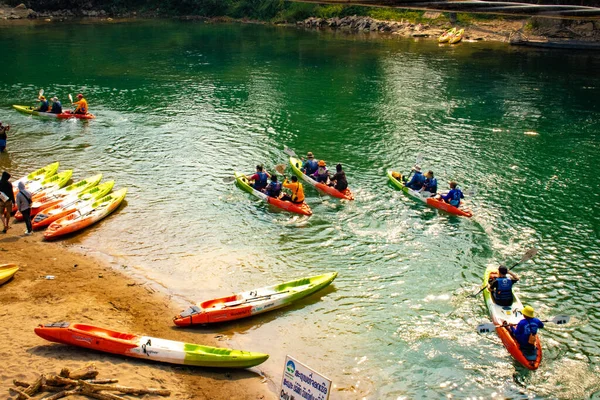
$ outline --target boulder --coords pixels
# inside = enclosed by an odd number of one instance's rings
[[[25,10],[28,8],[22,3],[18,5],[14,8],[16,9],[20,9]]]

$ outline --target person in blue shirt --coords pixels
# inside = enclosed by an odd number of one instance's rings
[[[441,195],[440,198],[449,204],[455,207],[459,208],[462,199],[464,199],[464,195],[458,186],[456,182],[452,181],[449,184],[451,190],[445,195]]]
[[[544,328],[543,322],[533,316],[535,312],[532,306],[525,306],[522,311],[524,318],[519,322],[515,328],[511,328],[517,342],[524,356],[529,360],[534,360],[537,358],[536,337],[537,333],[540,328]]]
[[[280,197],[282,188],[282,184],[278,182],[278,176],[274,174],[270,176],[271,182],[267,185],[266,190],[266,194],[271,197],[278,198]]]
[[[425,176],[422,174],[420,166],[416,165],[411,169],[414,173],[414,174],[409,182],[405,183],[405,186],[411,189],[416,190],[421,190],[426,180]]]
[[[57,97],[56,96],[51,99],[52,101],[52,107],[50,112],[56,114],[61,114],[62,112],[62,107],[61,103]]]
[[[49,103],[44,96],[39,96],[38,99],[40,102],[40,106],[33,110],[43,112],[48,112],[49,108]]]
[[[421,192],[427,192],[431,193],[430,197],[431,196],[435,195],[437,192],[437,181],[435,177],[434,179],[434,173],[430,169],[425,175],[425,181],[421,189]]]
[[[315,161],[314,156],[312,152],[308,152],[307,154],[307,158],[303,163],[301,169],[301,171],[305,174],[310,176],[316,172],[318,168],[318,164],[316,160]]]
[[[511,271],[510,271],[504,266],[500,266],[498,269],[498,277],[492,280],[488,285],[488,289],[490,292],[495,303],[501,306],[511,306],[513,302],[513,296],[512,287],[519,279],[517,275]]]
[[[259,191],[263,191],[266,187],[268,183],[268,179],[271,175],[267,172],[263,172],[263,165],[256,165],[256,173],[250,176],[246,176],[249,181],[253,181],[252,187]]]

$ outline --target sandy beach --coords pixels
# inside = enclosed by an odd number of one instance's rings
[[[218,335],[197,330],[177,330],[171,323],[171,317],[180,311],[165,295],[155,290],[147,283],[137,281],[99,260],[70,250],[64,244],[41,242],[41,232],[29,237],[21,236],[22,224],[14,224],[7,234],[0,237],[0,263],[17,263],[20,267],[14,278],[0,287],[0,357],[3,367],[0,373],[0,398],[17,399],[14,393],[9,394],[13,379],[32,382],[42,373],[58,373],[63,366],[72,369],[80,368],[92,362],[96,365],[102,378],[118,378],[120,384],[138,387],[166,388],[172,391],[171,399],[274,399],[275,395],[258,367],[246,370],[225,370],[176,366],[141,361],[48,342],[36,336],[33,329],[39,324],[62,321],[87,323],[125,332],[137,333],[193,343],[223,347],[233,347],[218,339]],[[45,279],[49,275],[55,276],[53,280]]]

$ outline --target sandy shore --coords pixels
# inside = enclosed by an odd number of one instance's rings
[[[0,370],[0,398],[16,399],[16,395],[10,398],[8,390],[14,379],[32,381],[41,373],[58,373],[63,366],[72,369],[80,368],[92,362],[99,368],[101,378],[118,378],[121,384],[139,387],[158,387],[170,389],[174,399],[276,399],[258,367],[246,370],[227,370],[185,367],[141,361],[48,342],[38,337],[33,330],[38,324],[60,321],[88,323],[121,331],[142,334],[194,343],[224,347],[234,347],[219,341],[216,333],[204,333],[199,330],[185,330],[174,328],[170,318],[181,310],[161,293],[154,290],[149,284],[137,281],[106,264],[90,257],[70,251],[64,244],[41,242],[41,232],[29,237],[22,236],[22,224],[14,224],[8,233],[0,236],[0,263],[17,263],[21,268],[12,280],[0,286],[0,359],[2,363]],[[44,279],[48,275],[56,276],[54,280]]]

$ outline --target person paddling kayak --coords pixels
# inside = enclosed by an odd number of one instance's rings
[[[50,113],[57,114],[61,114],[62,112],[62,105],[58,98],[55,96],[51,99],[52,101],[52,107],[50,111]]]
[[[453,206],[459,208],[461,201],[464,197],[464,195],[458,186],[456,182],[452,181],[448,183],[451,190],[445,195],[440,195],[439,198],[443,200],[447,203]]]
[[[283,187],[287,188],[291,190],[291,196],[288,194],[284,194],[281,198],[281,200],[291,201],[293,203],[298,204],[303,203],[305,198],[303,189],[303,185],[299,182],[298,183],[298,179],[295,175],[291,177],[291,182],[288,181],[286,177],[283,183]]]
[[[305,174],[310,176],[316,172],[318,168],[318,164],[316,160],[315,161],[314,156],[312,152],[308,152],[307,154],[307,158],[303,163],[301,169],[301,171]]]
[[[40,100],[40,104],[35,110],[34,108],[35,111],[44,112],[48,112],[49,108],[49,103],[43,95],[40,95],[38,98],[39,102]]]
[[[501,306],[512,306],[513,300],[512,285],[520,280],[517,275],[511,271],[508,271],[507,266],[500,266],[498,269],[498,277],[488,284],[488,289],[490,292],[495,303]]]
[[[511,328],[512,332],[516,339],[522,352],[526,359],[531,360],[536,360],[537,356],[536,339],[537,330],[544,327],[543,322],[533,316],[535,312],[532,306],[525,306],[522,311],[524,318],[517,324],[516,328]]]
[[[246,176],[249,181],[253,181],[253,184],[251,185],[255,190],[262,191],[266,188],[268,183],[268,179],[271,175],[267,172],[263,171],[263,165],[256,165],[256,173],[250,176]]]
[[[331,182],[328,186],[333,186],[336,190],[341,191],[343,191],[347,189],[348,185],[345,173],[342,169],[342,166],[339,162],[336,166],[336,173],[330,178]]]
[[[88,113],[88,105],[87,101],[84,97],[81,93],[77,95],[78,101],[72,103],[72,104],[77,106],[73,113],[76,114],[84,114],[84,115]]]
[[[266,194],[271,197],[278,198],[280,197],[282,189],[282,184],[278,182],[278,176],[274,174],[270,176],[271,182],[267,185],[266,190]]]
[[[412,169],[412,172],[414,172],[414,174],[409,182],[405,183],[405,186],[411,189],[416,190],[420,190],[423,186],[426,180],[425,176],[423,175],[421,171],[421,167],[419,165],[415,165]]]
[[[319,183],[324,183],[326,184],[329,178],[329,174],[327,169],[326,167],[326,163],[323,159],[318,162],[318,167],[317,171],[311,176]]]
[[[434,196],[437,192],[437,181],[432,170],[429,170],[425,175],[425,181],[421,189],[421,192],[428,192],[431,194],[428,196]]]

